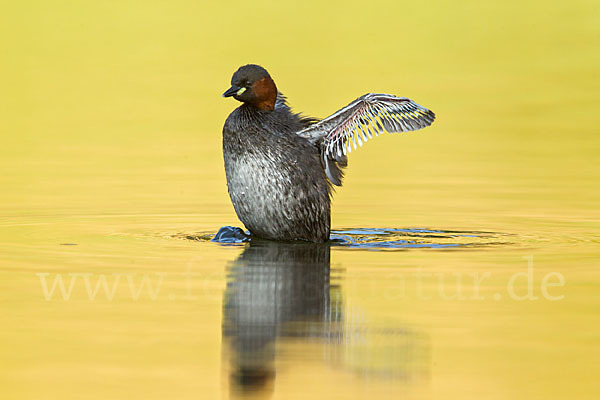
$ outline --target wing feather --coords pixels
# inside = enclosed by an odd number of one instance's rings
[[[345,107],[328,117],[297,133],[301,136],[307,138],[313,142],[321,141],[324,148],[324,156],[337,160],[341,159],[354,148],[360,147],[370,139],[385,132],[393,133],[413,131],[424,128],[432,124],[436,115],[431,111],[407,98],[398,97],[387,94],[379,94],[369,93],[357,99]]]

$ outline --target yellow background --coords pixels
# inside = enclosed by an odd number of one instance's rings
[[[255,62],[267,68],[295,111],[324,118],[363,93],[380,92],[409,97],[437,113],[436,123],[422,132],[381,137],[351,155],[345,186],[338,190],[333,206],[333,227],[424,227],[499,232],[510,235],[510,245],[475,251],[438,252],[428,250],[405,252],[332,251],[332,264],[343,268],[342,293],[375,325],[398,319],[420,327],[431,339],[430,379],[412,385],[383,380],[365,384],[352,371],[301,358],[280,369],[272,395],[276,398],[304,398],[333,392],[346,399],[400,393],[405,397],[447,398],[598,398],[598,287],[600,176],[600,5],[594,1],[372,1],[368,2],[162,1],[52,1],[3,2],[0,8],[0,88],[0,188],[0,300],[2,327],[0,334],[0,385],[3,399],[104,398],[215,398],[229,394],[221,351],[221,302],[226,280],[225,266],[243,250],[173,239],[179,233],[214,232],[222,225],[239,225],[227,194],[220,147],[222,123],[238,102],[220,98],[237,66]],[[533,255],[540,275],[557,270],[567,278],[562,302],[408,300],[398,305],[374,295],[394,285],[392,271],[421,267],[432,272],[492,270],[496,275],[488,290],[524,267],[526,256]],[[193,259],[202,272],[203,299],[195,302],[166,298],[91,302],[79,291],[69,300],[44,301],[37,273],[182,272]],[[170,274],[164,285],[176,292],[184,290],[182,278]],[[288,343],[289,349],[312,354],[320,351],[305,343]]]

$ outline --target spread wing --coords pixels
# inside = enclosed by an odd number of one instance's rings
[[[342,168],[347,165],[347,154],[368,140],[385,132],[393,133],[419,130],[432,124],[436,115],[431,111],[407,98],[402,98],[387,94],[378,94],[370,93],[360,97],[332,115],[299,131],[298,135],[306,138],[313,143],[320,142],[321,146],[323,167],[329,179],[334,185],[341,186],[343,175]]]
[[[299,135],[308,139],[314,143],[321,140],[324,148],[324,156],[328,156],[334,160],[339,160],[348,153],[370,139],[386,131],[392,133],[414,131],[424,128],[432,124],[436,115],[431,111],[407,98],[396,97],[388,94],[379,94],[369,93],[358,98],[347,106],[328,117],[298,132]]]

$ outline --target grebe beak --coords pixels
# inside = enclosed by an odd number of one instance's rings
[[[236,95],[241,90],[246,88],[242,88],[235,85],[232,85],[228,90],[223,93],[222,97],[230,97]],[[241,94],[240,92],[239,94]],[[242,92],[243,94],[243,91]]]

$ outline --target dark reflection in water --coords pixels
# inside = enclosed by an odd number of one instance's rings
[[[283,243],[254,240],[229,268],[229,275],[224,304],[224,319],[223,336],[230,339],[231,355],[231,382],[239,387],[256,388],[264,385],[275,376],[275,342],[277,338],[287,334],[298,335],[311,335],[310,330],[306,324],[313,322],[321,323],[339,319],[340,304],[331,301],[331,291],[338,289],[330,284],[330,249],[328,245],[303,243]],[[300,322],[294,326],[297,331],[285,332],[285,324],[289,322]],[[323,335],[325,332],[314,332],[313,335]]]
[[[238,258],[228,268],[228,281],[224,299],[223,336],[226,349],[223,353],[229,366],[229,380],[232,391],[241,394],[248,392],[264,391],[268,393],[276,376],[277,343],[283,340],[294,338],[321,345],[324,351],[318,351],[320,359],[333,367],[342,368],[354,374],[396,378],[406,380],[416,375],[423,375],[429,364],[428,354],[429,345],[427,336],[406,328],[384,327],[377,329],[369,325],[359,313],[345,314],[340,286],[332,283],[330,264],[330,244],[293,243],[273,242],[253,239]]]

